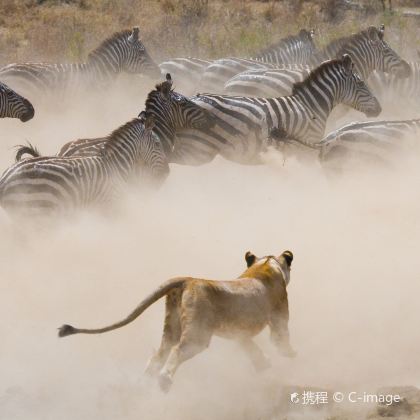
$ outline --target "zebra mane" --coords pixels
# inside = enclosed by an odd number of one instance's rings
[[[106,50],[117,41],[122,40],[127,40],[130,35],[132,34],[132,30],[124,30],[115,33],[108,38],[103,41],[100,45],[89,53],[89,58],[91,55],[95,55],[100,53],[104,50]]]
[[[298,34],[294,35],[290,35],[286,37],[279,40],[278,42],[274,43],[266,48],[257,52],[257,56],[266,54],[275,50],[286,50],[297,41],[300,41],[305,43],[308,42],[315,48],[313,41],[312,32],[305,29],[302,29]]]
[[[318,67],[311,71],[308,75],[304,80],[300,82],[296,82],[293,86],[292,91],[292,95],[294,95],[303,89],[311,85],[314,81],[318,79],[319,75],[323,74],[326,70],[331,68],[342,64],[343,60],[341,59],[330,59],[332,60],[325,61],[318,66]]]
[[[154,101],[154,96],[155,98],[156,94],[162,92],[165,84],[166,83],[165,81],[161,83],[155,85],[155,89],[149,92],[147,98],[145,102],[145,109],[148,109],[149,106],[152,101]],[[169,91],[169,93],[173,93],[174,91],[175,90],[171,88]]]
[[[328,59],[332,57],[342,55],[342,50],[350,43],[355,42],[357,43],[362,40],[371,39],[371,32],[375,31],[379,35],[379,31],[375,26],[371,26],[366,29],[362,30],[359,32],[348,36],[344,36],[333,40],[325,46],[321,52],[321,54],[324,54],[325,58]]]
[[[101,155],[105,155],[117,144],[121,141],[121,139],[137,125],[140,123],[144,124],[142,120],[136,117],[116,129],[110,134],[106,137],[106,141],[101,151]]]

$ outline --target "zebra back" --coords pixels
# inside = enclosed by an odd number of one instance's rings
[[[270,48],[266,51],[262,51],[255,59],[229,58],[223,58],[215,61],[207,67],[201,78],[200,85],[201,89],[211,92],[222,92],[224,86],[227,81],[236,75],[245,71],[258,69],[262,70],[272,69],[276,68],[280,65],[306,62],[315,53],[315,47],[312,39],[313,33],[303,30],[297,35],[288,37],[278,43],[277,46]]]
[[[364,80],[374,69],[382,69],[399,77],[406,77],[411,71],[409,65],[394,52],[383,39],[384,27],[379,28],[371,27],[356,34],[334,40],[318,55],[314,62],[318,62],[340,57],[345,54],[350,55],[355,65],[355,69]],[[231,94],[239,94],[251,96],[260,96],[273,97],[289,95],[295,82],[303,80],[308,73],[310,67],[298,64],[293,66],[289,66],[276,69],[264,69],[250,73],[246,72],[237,75],[226,82],[224,92]]]
[[[362,163],[371,163],[391,166],[397,162],[404,152],[412,153],[414,147],[418,147],[418,143],[417,139],[420,134],[420,119],[414,119],[410,120],[368,121],[348,124],[328,134],[318,145],[321,151],[320,158],[323,166],[329,169],[335,169]]]
[[[47,63],[20,63],[10,64],[0,69],[0,77],[7,81],[13,86],[19,86],[31,95],[35,95],[39,91],[59,91],[66,96],[79,89],[95,87],[101,87],[113,80],[120,72],[145,74],[156,78],[160,73],[158,66],[151,59],[139,37],[139,29],[135,27],[131,30],[127,30],[116,33],[101,43],[99,47],[89,53],[86,63],[53,64]]]
[[[298,64],[308,64],[316,52],[316,47],[313,41],[314,34],[314,30],[307,31],[306,29],[302,29],[298,34],[289,36],[281,40],[277,43],[263,50],[256,54],[255,60],[277,65]]]

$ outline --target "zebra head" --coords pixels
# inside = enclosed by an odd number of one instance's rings
[[[23,123],[33,118],[34,114],[34,109],[32,105],[28,100],[24,98],[4,84],[0,82],[0,118],[19,118]]]
[[[380,105],[377,99],[371,92],[366,84],[354,70],[354,65],[350,56],[346,54],[344,54],[341,60],[337,60],[339,67],[339,74],[342,81],[341,102],[363,113],[368,117],[375,117],[379,115],[382,110]]]
[[[166,179],[169,174],[169,164],[161,141],[157,134],[153,131],[156,124],[156,120],[154,114],[149,114],[145,111],[143,111],[139,114],[138,118],[143,122],[145,135],[143,140],[140,145],[139,151],[139,155],[141,158],[141,164],[138,169],[139,174],[139,178],[155,187],[159,187]]]
[[[398,55],[387,43],[384,39],[385,26],[383,24],[378,28],[374,27],[370,27],[367,29],[368,43],[366,44],[371,52],[373,59],[371,65],[373,70],[379,70],[383,72],[392,74],[398,77],[403,78],[407,77],[412,73],[409,64]]]
[[[183,95],[176,92],[172,89],[173,82],[169,73],[168,73],[164,82],[157,85],[155,89],[149,93],[146,103],[146,113],[155,115],[156,123],[155,131],[159,136],[165,145],[165,149],[168,153],[172,150],[175,137],[177,130],[189,128],[202,129],[206,129],[212,127],[215,122],[215,117],[208,111],[195,103]]]
[[[139,38],[139,27],[134,27],[131,32],[127,30],[115,34],[110,38],[102,43],[98,48],[89,54],[88,61],[90,65],[96,66],[103,70],[105,69],[109,72],[114,73],[124,72],[138,74],[145,74],[152,78],[156,78],[160,77],[160,71],[157,65],[148,54],[144,45]]]

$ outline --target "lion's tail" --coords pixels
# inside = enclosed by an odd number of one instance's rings
[[[155,291],[146,298],[124,319],[118,322],[102,328],[96,329],[80,329],[66,324],[59,328],[59,332],[58,333],[59,337],[64,337],[70,335],[79,333],[90,334],[99,334],[120,328],[132,322],[146,310],[150,306],[162,297],[164,296],[171,290],[178,287],[183,286],[187,279],[183,277],[175,278],[169,280],[163,284]]]

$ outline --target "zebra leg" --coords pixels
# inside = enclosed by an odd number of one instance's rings
[[[179,342],[181,335],[181,331],[180,312],[179,308],[180,304],[180,294],[177,290],[173,290],[166,298],[166,310],[163,335],[159,350],[151,357],[146,368],[145,373],[155,377],[162,368],[166,361],[172,348]]]

